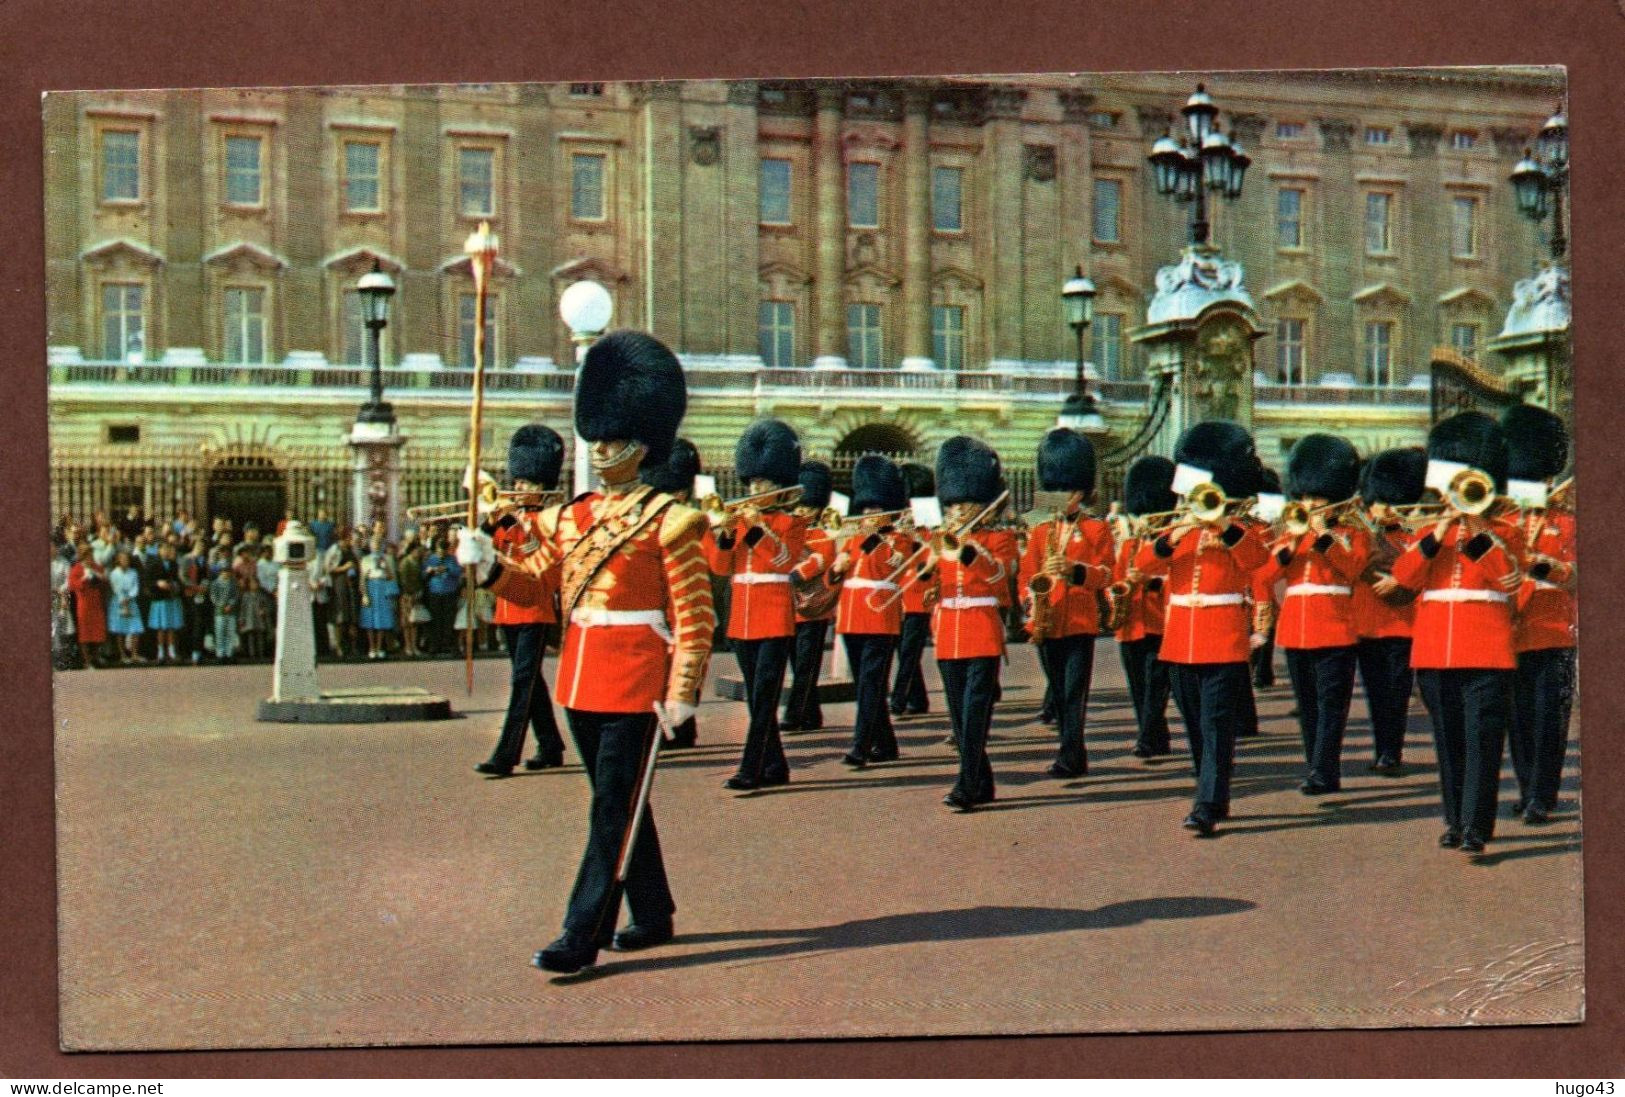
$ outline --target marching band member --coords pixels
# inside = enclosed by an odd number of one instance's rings
[[[1420,592],[1413,632],[1412,661],[1432,723],[1439,765],[1442,811],[1446,826],[1439,845],[1479,854],[1493,835],[1503,746],[1513,704],[1514,630],[1511,600],[1523,581],[1523,538],[1515,517],[1506,514],[1498,501],[1481,514],[1466,510],[1466,489],[1454,487],[1480,477],[1494,484],[1484,494],[1505,490],[1508,454],[1504,432],[1494,418],[1471,410],[1436,423],[1428,436],[1428,484],[1464,505],[1451,504],[1395,561],[1392,574],[1401,585]]]
[[[929,699],[922,668],[924,652],[930,637],[931,606],[927,602],[928,595],[934,588],[930,582],[916,581],[908,583],[903,592],[901,629],[898,642],[896,673],[890,699],[890,713],[894,716],[922,715],[929,712]],[[934,497],[935,481],[931,468],[915,462],[905,462],[899,466],[909,499]],[[932,530],[916,527],[908,550],[911,555],[930,541]],[[916,566],[917,571],[931,568],[930,559],[922,559]]]
[[[1021,591],[1030,605],[1032,636],[1055,697],[1060,739],[1058,756],[1047,770],[1050,777],[1071,778],[1088,774],[1084,729],[1093,668],[1094,648],[1101,616],[1097,595],[1113,582],[1112,539],[1108,525],[1083,509],[1094,496],[1096,472],[1095,450],[1087,437],[1070,429],[1056,428],[1044,436],[1037,452],[1037,475],[1039,491],[1068,495],[1066,509],[1032,528],[1019,570]]]
[[[1008,574],[1016,561],[996,555],[989,542],[1000,543],[989,534],[962,529],[976,516],[988,510],[1001,496],[1002,472],[998,455],[980,440],[960,435],[941,444],[936,465],[937,495],[945,513],[933,575],[939,593],[934,618],[935,649],[960,760],[958,780],[943,802],[962,813],[995,799],[995,786],[986,746],[998,684],[999,661],[1005,650],[1005,631],[998,591],[1008,588]]]
[[[1179,502],[1171,488],[1175,467],[1169,459],[1154,455],[1137,458],[1125,475],[1123,509],[1131,519],[1115,551],[1114,581],[1127,585],[1130,604],[1126,620],[1116,634],[1139,734],[1132,754],[1143,759],[1172,753],[1166,713],[1170,690],[1168,667],[1159,658],[1166,612],[1163,576],[1147,576],[1133,565],[1138,551],[1150,538],[1137,530],[1134,520],[1146,515],[1170,512]]]
[[[1143,574],[1164,576],[1169,608],[1159,657],[1169,665],[1172,693],[1187,729],[1197,777],[1194,805],[1182,824],[1203,837],[1213,834],[1216,822],[1228,817],[1236,728],[1246,720],[1250,704],[1249,649],[1251,626],[1246,595],[1254,572],[1266,564],[1269,552],[1254,527],[1225,514],[1211,521],[1186,519],[1141,547],[1134,564]],[[1175,493],[1206,482],[1217,486],[1229,500],[1255,493],[1261,469],[1250,434],[1236,423],[1216,420],[1194,424],[1176,442]]]
[[[707,522],[701,514],[638,481],[639,466],[666,461],[687,404],[682,368],[667,347],[645,333],[618,330],[591,346],[577,376],[574,417],[576,433],[591,444],[591,460],[605,487],[539,513],[533,540],[498,562],[488,536],[463,537],[458,553],[495,594],[533,602],[548,588],[539,575],[557,569],[565,630],[556,688],[592,790],[588,839],[564,921],[563,935],[536,954],[534,963],[546,971],[570,975],[592,965],[606,944],[624,950],[654,946],[672,938],[674,907],[651,810],[645,813],[635,836],[628,831],[658,721],[675,727],[695,713],[715,623],[701,540]],[[614,934],[622,896],[616,882],[617,862],[624,842],[632,842],[624,893],[633,922]]]
[[[1415,615],[1415,593],[1398,584],[1391,574],[1392,565],[1414,538],[1392,507],[1417,505],[1425,491],[1426,453],[1419,447],[1384,450],[1371,458],[1363,468],[1360,492],[1376,530],[1371,558],[1354,590],[1356,633],[1356,660],[1366,695],[1373,732],[1373,772],[1389,775],[1400,773],[1410,703],[1415,677],[1411,665],[1412,632]]]
[[[1513,811],[1529,824],[1545,824],[1558,798],[1575,686],[1575,515],[1550,497],[1549,483],[1568,464],[1569,434],[1560,418],[1531,404],[1508,408],[1501,420],[1509,443],[1509,493],[1524,500],[1522,528],[1530,564],[1517,598],[1515,703],[1511,731],[1511,752],[1520,792]]]
[[[803,560],[806,523],[782,508],[745,508],[721,522],[707,550],[712,572],[732,578],[728,634],[743,678],[750,723],[738,771],[724,787],[741,792],[788,783],[789,772],[778,725],[778,705],[796,626],[790,579]],[[800,442],[794,430],[780,420],[766,419],[751,423],[735,445],[735,468],[749,496],[796,486],[802,462]]]
[[[910,539],[899,531],[888,516],[865,521],[842,545],[826,581],[842,586],[835,628],[846,648],[858,694],[852,747],[841,762],[859,770],[871,762],[894,761],[900,753],[886,703],[886,690],[902,619],[899,570],[908,560]],[[871,453],[860,458],[853,468],[851,510],[854,515],[894,515],[908,504],[901,472],[889,459]]]
[[[542,670],[548,626],[557,622],[554,606],[557,573],[549,572],[545,578],[547,587],[533,604],[498,596],[493,620],[504,632],[511,663],[510,697],[500,737],[489,759],[474,766],[475,771],[501,778],[511,774],[522,753],[527,724],[533,729],[537,743],[536,755],[525,760],[524,769],[532,771],[562,766],[564,747],[555,719],[551,697]],[[553,491],[558,484],[564,449],[562,437],[550,427],[529,423],[513,433],[508,450],[507,469],[512,488],[517,491]],[[535,537],[539,508],[519,508],[495,535],[496,551],[503,552]]]
[[[702,464],[696,447],[687,439],[678,437],[673,444],[670,455],[664,463],[646,465],[640,472],[640,480],[657,491],[669,495],[680,504],[693,507],[695,478],[702,472]],[[672,736],[666,745],[668,749],[682,749],[697,745],[697,713],[672,729]],[[708,528],[704,536],[708,544],[712,535]]]
[[[792,660],[792,681],[780,725],[783,731],[822,729],[823,719],[818,694],[818,683],[823,657],[825,640],[836,611],[836,601],[826,597],[813,598],[796,593],[795,598],[796,627]],[[813,590],[827,589],[822,579],[835,559],[835,541],[818,523],[829,503],[832,491],[832,475],[829,465],[820,461],[809,461],[802,464],[798,478],[803,493],[791,512],[806,524],[805,547],[808,559],[798,571],[802,584],[814,584]]]
[[[1363,528],[1340,522],[1330,506],[1354,498],[1361,464],[1356,449],[1342,437],[1314,432],[1297,441],[1289,454],[1285,490],[1300,506],[1303,520],[1295,525],[1292,516],[1286,520],[1287,531],[1270,546],[1270,560],[1258,573],[1260,581],[1271,583],[1283,576],[1287,584],[1277,619],[1277,641],[1284,651],[1295,700],[1308,771],[1299,791],[1308,796],[1340,790],[1342,745],[1355,677],[1354,588],[1370,556],[1370,538]]]

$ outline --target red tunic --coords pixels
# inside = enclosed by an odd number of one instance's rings
[[[1526,512],[1523,527],[1531,571],[1536,569],[1538,555],[1555,562],[1541,580],[1527,574],[1518,595],[1515,652],[1575,647],[1575,600],[1573,588],[1575,578],[1576,542],[1575,515],[1566,511],[1543,510]]]
[[[607,713],[648,713],[656,700],[698,703],[715,624],[709,576],[700,543],[707,523],[698,511],[673,503],[647,522],[596,570],[567,620],[554,694],[563,706],[580,711]],[[561,565],[587,556],[575,547],[596,529],[615,530],[634,526],[670,497],[637,487],[630,492],[605,495],[589,493],[561,507],[549,507],[538,514],[536,550],[518,567],[498,565],[486,583],[499,596],[533,604],[549,590],[549,570],[560,583],[565,577]]]
[[[804,543],[806,558],[795,571],[800,578],[822,580],[834,560],[836,549],[835,542],[827,530],[811,525],[806,531]],[[806,621],[829,620],[835,616],[836,609],[832,606],[827,612],[815,617],[806,615],[797,606],[795,616],[798,623]]]
[[[1356,632],[1359,639],[1408,638],[1412,636],[1416,607],[1414,601],[1399,606],[1391,605],[1378,596],[1369,582],[1356,582],[1354,593]],[[1416,536],[1400,524],[1384,528],[1383,536],[1396,551],[1402,553]]]
[[[493,621],[499,625],[521,625],[555,623],[557,618],[553,602],[557,587],[557,572],[549,571],[540,576],[547,587],[535,604],[517,602],[505,597],[497,597]],[[538,524],[538,511],[522,511],[515,514],[516,522],[510,526],[498,529],[493,538],[496,550],[504,554],[525,555],[525,543],[535,538]]]
[[[1005,569],[1005,579],[996,592],[1001,607],[1007,607],[1011,604],[1022,552],[1020,542],[1016,533],[1007,529],[995,529],[977,532],[976,539]]]
[[[94,563],[75,562],[69,571],[68,585],[75,598],[75,620],[78,643],[95,644],[105,642],[107,635],[107,621],[106,604],[107,582],[104,570]]]
[[[1117,631],[1116,638],[1121,642],[1133,642],[1151,635],[1162,636],[1166,615],[1166,603],[1164,595],[1165,578],[1161,576],[1148,576],[1131,585],[1130,608],[1124,625]],[[1117,548],[1113,574],[1114,582],[1128,582],[1128,576],[1142,543],[1138,536],[1125,539]]]
[[[1113,579],[1113,547],[1110,529],[1104,521],[1089,515],[1062,522],[1063,529],[1057,546],[1054,519],[1039,523],[1030,531],[1026,550],[1020,561],[1018,586],[1025,602],[1031,602],[1030,584],[1042,569],[1050,552],[1059,550],[1069,563],[1068,573],[1050,589],[1049,599],[1055,610],[1048,638],[1059,639],[1077,635],[1099,635],[1100,612],[1096,593],[1110,585]]]
[[[1419,669],[1512,669],[1514,665],[1512,598],[1522,583],[1523,536],[1515,520],[1494,519],[1491,532],[1463,541],[1461,522],[1451,522],[1441,542],[1433,539],[1431,526],[1394,562],[1394,579],[1410,589],[1420,591],[1413,630],[1412,667]]]
[[[1014,547],[1014,538],[997,531],[986,533],[973,533],[963,540],[980,546],[969,565],[961,564],[957,556],[945,561],[938,561],[934,569],[938,595],[933,621],[936,656],[938,661],[1001,656],[1005,649],[1005,629],[1000,611],[1000,590],[1008,590],[1010,569],[1013,563],[995,554],[994,547],[1004,552]]]
[[[804,552],[807,521],[782,510],[762,513],[759,523],[772,533],[759,538],[754,545],[746,545],[747,528],[741,521],[735,527],[731,546],[723,548],[720,535],[703,546],[713,573],[733,579],[728,635],[731,639],[752,640],[789,637],[795,634],[795,616],[790,580],[793,570],[806,577],[806,572],[797,568],[810,562]]]
[[[864,553],[861,548],[870,534],[860,533],[849,537],[840,548],[842,556],[853,561],[844,580],[836,614],[836,633],[844,635],[899,635],[904,602],[894,597],[901,577],[893,581],[892,577],[913,551],[912,541],[905,535],[887,526],[880,535],[881,541],[870,553]],[[871,603],[880,603],[883,598],[889,603],[880,611],[871,608]]]
[[[1259,532],[1246,523],[1230,522],[1223,531],[1195,528],[1173,545],[1166,534],[1140,546],[1134,565],[1148,575],[1164,575],[1168,608],[1159,658],[1166,662],[1189,664],[1212,664],[1248,661],[1251,618],[1247,597],[1254,573],[1267,562],[1268,552]]]
[[[904,588],[903,601],[903,614],[916,614],[929,613],[931,609],[930,594],[934,584],[929,581],[929,576],[922,575]],[[932,534],[930,530],[916,528],[909,540],[908,554],[912,556],[917,550],[929,544]],[[924,572],[931,567],[932,562],[931,553],[926,553],[921,557],[914,570],[917,573]]]
[[[1286,586],[1277,617],[1276,642],[1284,649],[1317,649],[1352,646],[1357,640],[1353,591],[1370,555],[1370,538],[1363,528],[1342,525],[1324,533],[1308,532],[1296,538],[1287,537],[1273,545],[1266,563],[1255,574],[1255,582],[1273,585],[1277,578],[1285,577]]]

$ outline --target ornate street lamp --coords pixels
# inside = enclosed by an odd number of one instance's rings
[[[1566,257],[1565,193],[1568,179],[1568,129],[1565,111],[1560,103],[1556,112],[1545,123],[1536,140],[1537,152],[1526,149],[1510,177],[1521,213],[1538,224],[1550,213],[1553,217],[1553,228],[1550,243],[1551,258],[1556,264]]]
[[[1088,392],[1085,368],[1085,334],[1092,321],[1093,300],[1097,290],[1091,280],[1085,277],[1080,264],[1061,290],[1065,319],[1076,338],[1076,372],[1074,392],[1065,400],[1057,425],[1088,433],[1104,433],[1105,424],[1092,395]]]
[[[1152,166],[1154,183],[1159,194],[1194,204],[1190,227],[1190,244],[1201,246],[1208,243],[1210,226],[1207,210],[1207,191],[1231,201],[1240,197],[1251,158],[1216,126],[1218,111],[1204,85],[1200,84],[1181,110],[1188,134],[1178,142],[1167,132],[1154,143],[1148,158]]]
[[[570,331],[578,369],[591,345],[609,326],[614,312],[613,298],[603,285],[591,279],[585,279],[571,284],[562,293],[559,302],[559,314]],[[576,495],[590,490],[590,466],[587,443],[577,435],[574,448],[574,487]]]
[[[372,270],[358,279],[357,290],[360,295],[364,325],[368,329],[371,363],[371,387],[370,400],[362,408],[358,416],[358,422],[390,423],[394,419],[392,406],[384,401],[381,365],[381,333],[388,323],[390,303],[396,289],[395,283],[375,258]]]

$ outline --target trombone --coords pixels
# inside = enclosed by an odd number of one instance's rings
[[[1465,516],[1485,515],[1503,497],[1497,493],[1494,482],[1489,476],[1478,470],[1469,468],[1455,474],[1448,486],[1441,501],[1400,505],[1387,508],[1405,525],[1414,529],[1439,521]]]
[[[872,525],[877,529],[885,525],[894,525],[901,530],[907,532],[914,530],[913,514],[911,508],[869,514],[841,516],[835,513],[831,507],[825,514],[835,514],[835,523],[832,527],[826,524],[831,533],[842,536],[849,536],[858,532],[867,526]]]
[[[563,502],[565,498],[564,492],[559,490],[546,491],[486,490],[480,493],[480,502],[484,508],[489,510],[545,507]],[[405,512],[407,518],[427,522],[448,521],[466,515],[467,500],[458,500],[410,507]]]
[[[696,506],[715,524],[738,517],[746,510],[760,510],[793,505],[802,497],[803,489],[799,484],[786,487],[778,488],[727,501],[722,500],[719,495],[712,493],[700,499]]]
[[[865,605],[873,612],[883,612],[902,598],[905,591],[923,576],[927,569],[920,568],[912,575],[904,579],[909,570],[932,553],[955,553],[963,547],[965,537],[989,520],[1007,505],[1010,494],[1007,489],[977,514],[952,528],[938,531],[927,544],[921,546],[883,580],[883,586],[871,591]],[[877,594],[882,595],[878,602],[874,599]]]
[[[1356,495],[1346,499],[1310,507],[1299,500],[1286,503],[1277,528],[1291,537],[1300,537],[1310,531],[1312,518],[1316,515],[1324,515],[1333,520],[1342,516],[1346,512],[1366,527],[1369,532],[1375,532],[1374,528],[1364,512],[1365,506],[1362,496]]]
[[[1241,515],[1257,504],[1257,495],[1238,500],[1229,499],[1217,484],[1206,482],[1196,485],[1187,493],[1180,507],[1173,511],[1155,513],[1141,517],[1145,532],[1164,535],[1178,528],[1215,524],[1230,514]]]

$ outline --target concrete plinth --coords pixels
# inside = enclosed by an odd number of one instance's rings
[[[279,700],[267,699],[259,702],[257,719],[262,722],[344,724],[358,724],[439,720],[452,718],[449,700],[421,689],[383,686],[335,690],[323,693],[317,698]]]

